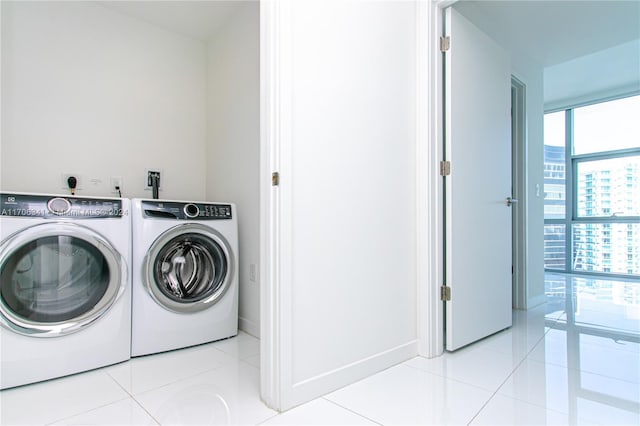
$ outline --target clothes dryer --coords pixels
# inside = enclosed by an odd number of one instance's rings
[[[215,203],[132,199],[132,245],[133,249],[132,316],[132,356],[151,354],[195,345],[235,336],[238,330],[238,230],[235,205],[231,203]]]
[[[120,362],[130,359],[131,288],[129,268],[131,255],[129,199],[90,198],[32,194],[0,193],[0,389],[7,388],[63,376]]]

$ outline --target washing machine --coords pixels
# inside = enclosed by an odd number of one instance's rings
[[[130,359],[131,290],[129,269],[131,252],[130,227],[130,201],[125,199],[91,198],[2,192],[0,196],[0,388],[3,389],[59,377],[121,362]]]
[[[229,203],[217,203],[132,199],[132,254],[133,268],[132,291],[132,356],[146,355],[210,342],[237,335],[238,329],[238,229],[235,204]]]

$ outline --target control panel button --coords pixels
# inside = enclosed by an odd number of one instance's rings
[[[49,210],[52,214],[59,215],[63,215],[68,213],[71,209],[71,203],[67,199],[59,197],[49,199],[47,206]]]
[[[184,207],[184,211],[185,215],[191,218],[194,218],[198,216],[200,212],[200,210],[198,206],[194,204],[186,204]]]

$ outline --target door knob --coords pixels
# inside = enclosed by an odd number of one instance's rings
[[[510,207],[514,204],[518,203],[518,199],[513,198],[511,197],[507,197],[505,200],[507,206]]]

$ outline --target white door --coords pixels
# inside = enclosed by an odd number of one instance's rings
[[[266,285],[261,288],[261,347],[262,397],[271,407],[286,410],[414,357],[418,352],[416,336],[417,313],[416,126],[417,85],[416,66],[416,4],[407,1],[351,0],[261,1],[263,100],[263,147],[270,150],[266,173],[279,172],[263,191],[263,206],[269,208],[263,243],[262,272]]]
[[[445,179],[445,254],[446,283],[452,293],[445,306],[446,330],[446,349],[452,351],[511,326],[512,259],[511,252],[511,209],[506,201],[511,194],[510,65],[506,51],[451,7],[445,11],[446,20],[445,27],[450,40],[450,48],[445,54],[445,158],[451,162],[451,173]]]

